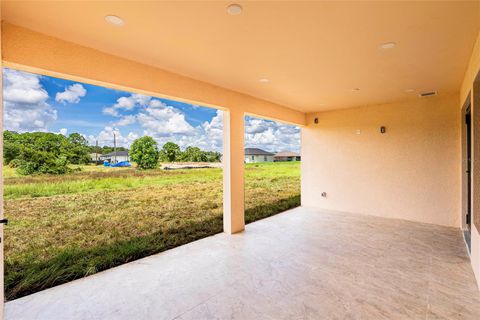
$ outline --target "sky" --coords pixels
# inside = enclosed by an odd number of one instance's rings
[[[98,86],[45,76],[5,68],[3,69],[4,129],[19,132],[31,132],[36,131],[60,133],[66,135],[76,132],[84,135],[92,146],[97,141],[100,146],[113,145],[113,134],[115,133],[118,146],[129,147],[135,139],[145,135],[152,136],[161,146],[168,141],[175,142],[183,149],[189,146],[196,146],[204,150],[222,152],[222,143],[223,111],[186,103],[106,88]],[[271,151],[300,151],[300,131],[299,127],[247,116],[245,120],[245,147],[253,147]]]

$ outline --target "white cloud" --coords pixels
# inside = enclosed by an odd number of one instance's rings
[[[122,109],[129,110],[133,109],[135,105],[135,100],[130,97],[119,97],[121,98],[117,99],[117,103],[114,104],[113,108],[116,109]]]
[[[296,126],[283,124],[278,122],[249,117],[245,118],[245,147],[255,147],[270,151],[282,151],[286,150],[298,152],[300,148],[300,129]],[[183,149],[189,146],[196,146],[202,149],[218,151],[222,152],[223,146],[223,111],[217,110],[216,114],[210,121],[206,121],[200,125],[194,128],[190,134],[180,134],[158,135],[154,137],[160,146],[169,141],[175,142]],[[146,130],[143,134],[150,134]]]
[[[117,110],[115,108],[111,107],[107,107],[102,110],[102,111],[104,114],[116,117],[120,117],[121,116]]]
[[[86,137],[90,145],[95,145],[98,140],[99,146],[114,146],[114,136],[115,134],[116,145],[119,147],[124,147],[129,148],[135,139],[139,138],[140,136],[133,132],[129,132],[125,137],[119,129],[110,126],[106,126],[97,136],[93,135],[90,135]]]
[[[223,150],[223,111],[217,109],[217,113],[210,121],[206,121],[200,125],[194,128],[193,132],[188,135],[177,134],[169,137],[163,137],[159,143],[161,145],[168,141],[172,141],[178,144],[183,149],[190,146],[199,148],[205,150],[217,151],[222,152]]]
[[[268,130],[268,122],[264,120],[260,119],[251,118],[246,120],[245,132],[251,134],[255,134],[262,133]]]
[[[129,96],[125,96],[118,98],[115,104],[110,107],[103,108],[103,114],[110,115],[116,117],[120,117],[122,111],[131,111],[137,107],[145,107],[155,101],[161,103],[159,100],[152,100],[152,97],[147,96],[140,94],[130,94]]]
[[[67,87],[64,92],[58,92],[56,95],[55,100],[59,102],[66,103],[66,102],[71,103],[78,103],[80,102],[80,98],[85,96],[87,92],[85,88],[80,84],[77,83]]]
[[[118,121],[113,123],[114,126],[125,126],[130,125],[135,123],[137,118],[133,115],[127,115],[125,116],[124,116],[119,120]]]
[[[67,136],[68,130],[67,128],[61,128],[59,131],[59,133],[65,136]]]
[[[272,121],[249,117],[245,118],[245,146],[259,148],[272,152],[289,150],[288,151],[300,152],[300,128],[296,126],[283,124],[278,122]]]
[[[154,99],[150,101],[149,100],[148,105],[149,107],[154,108],[166,107],[167,105],[159,100],[155,99]]]
[[[145,134],[157,138],[169,136],[176,134],[190,135],[194,133],[195,129],[186,121],[185,116],[181,111],[173,107],[169,106],[157,99],[147,96],[139,94],[130,94],[129,96],[125,96],[118,98],[115,104],[109,107],[103,108],[103,113],[112,116],[120,118],[117,122],[112,123],[113,126],[126,126],[138,122],[144,130]],[[136,114],[132,114],[135,110]]]
[[[57,119],[57,111],[46,102],[49,96],[47,92],[42,86],[40,82],[41,76],[10,69],[4,69],[3,72],[4,124],[5,129],[19,132],[34,131],[47,131],[49,124]]]
[[[178,134],[189,135],[193,133],[195,129],[185,120],[185,115],[175,108],[170,106],[163,105],[154,107],[149,106],[142,112],[140,112],[137,116],[138,121],[148,134],[155,137],[167,136],[173,134]]]

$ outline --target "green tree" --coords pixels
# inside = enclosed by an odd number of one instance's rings
[[[193,147],[189,146],[191,147],[187,147],[183,153],[183,155],[184,161],[195,162],[205,162],[207,161],[207,157],[204,151],[197,147]]]
[[[69,163],[76,164],[88,164],[90,161],[88,142],[84,136],[78,133],[72,133],[67,137],[68,143],[65,147],[62,153],[66,158]]]
[[[207,159],[206,161],[209,162],[220,162],[222,154],[218,152],[212,151],[208,151],[204,153]]]
[[[180,147],[176,144],[172,142],[168,142],[163,145],[161,152],[161,160],[164,161],[172,162],[177,161],[181,159],[181,152]]]
[[[3,158],[4,164],[8,165],[9,163],[17,157],[20,151],[20,145],[18,141],[18,133],[10,131],[4,131],[3,136],[4,141],[3,152]]]
[[[159,152],[157,142],[153,138],[148,136],[144,136],[135,140],[132,145],[129,153],[131,158],[137,165],[139,169],[152,169],[158,167],[159,161]]]
[[[20,153],[18,157],[11,162],[15,162],[15,166],[17,167],[17,172],[23,175],[30,175],[35,173],[52,174],[62,174],[72,171],[68,166],[68,162],[64,156],[57,157],[51,152],[36,150],[28,146],[20,146]]]
[[[74,150],[78,145],[71,143],[64,135],[45,132],[34,132],[18,133],[10,131],[4,131],[4,158],[5,164],[10,164],[17,169],[20,174],[27,175],[38,173],[61,174],[71,171],[67,164],[72,163],[69,159],[72,155],[83,155],[85,150]]]
[[[73,144],[75,145],[88,146],[88,142],[84,136],[78,133],[73,133],[68,136],[68,141]]]

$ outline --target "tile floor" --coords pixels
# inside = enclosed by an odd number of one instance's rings
[[[32,319],[64,320],[77,319],[294,319],[480,319],[480,294],[476,285],[460,230],[439,226],[367,216],[324,212],[303,208],[297,208],[247,226],[246,232],[232,236],[221,234],[201,240],[82,279],[6,303],[6,320]]]

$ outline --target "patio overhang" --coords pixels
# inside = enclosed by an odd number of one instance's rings
[[[130,18],[123,34],[105,27],[103,17],[113,10],[104,3],[70,3],[40,2],[37,7],[31,4],[11,1],[3,5],[1,39],[2,66],[103,86],[198,104],[224,110],[224,231],[230,235],[244,230],[244,116],[248,114],[302,126],[302,206],[337,213],[348,212],[453,227],[471,232],[470,260],[478,283],[480,283],[480,159],[478,146],[480,133],[480,1],[354,3],[278,2],[274,10],[268,3],[243,2],[247,14],[236,20],[224,13],[225,2],[115,3],[115,11]],[[465,141],[467,133],[472,135],[471,164],[471,180],[467,180],[468,156]],[[465,130],[465,114],[469,110],[474,123],[469,133]],[[271,77],[270,86],[260,86],[258,79]],[[155,13],[163,9],[166,21],[159,21]],[[177,26],[166,24],[176,18],[183,22]],[[472,223],[465,214],[471,206]],[[435,92],[429,97],[418,96],[427,92]],[[471,189],[471,202],[466,195]]]

